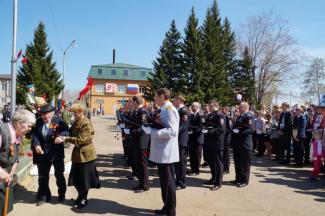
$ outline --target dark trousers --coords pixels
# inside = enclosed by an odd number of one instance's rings
[[[179,146],[179,162],[175,163],[175,167],[176,181],[176,186],[185,186],[186,184],[186,174],[187,156],[188,152],[187,147]]]
[[[308,132],[310,131],[306,132],[306,139],[304,141],[304,162],[306,163],[310,163],[310,145],[312,137],[312,132]]]
[[[296,165],[302,166],[303,164],[304,148],[303,150],[304,144],[304,139],[302,138],[300,138],[296,141],[294,141],[294,154]]]
[[[225,172],[229,172],[230,162],[230,157],[229,150],[231,139],[231,133],[226,133],[225,136],[224,144],[223,157],[223,162],[224,170]]]
[[[158,173],[160,182],[162,198],[164,205],[162,209],[165,213],[166,215],[171,216],[175,216],[176,214],[176,187],[174,173],[174,168],[173,164],[157,164],[158,168]]]
[[[252,137],[253,146],[253,150],[256,150],[257,146],[257,136],[256,132],[257,131],[253,132]]]
[[[288,163],[290,162],[291,148],[291,136],[287,134],[285,134],[280,136],[281,155],[281,159],[283,162]]]
[[[132,142],[131,137],[127,138],[129,139],[127,143],[128,159],[128,163],[130,164],[132,172],[132,175],[137,175],[137,164],[136,166],[137,153],[135,147],[134,142]]]
[[[272,146],[272,153],[276,155],[276,160],[280,160],[281,158],[281,152],[280,143],[280,139],[278,138],[272,138],[271,142]]]
[[[210,169],[212,177],[213,184],[220,187],[222,186],[222,182],[224,170],[223,159],[223,150],[209,150],[208,153],[208,162]]]
[[[266,146],[264,142],[265,140],[265,135],[263,134],[258,134],[256,135],[257,137],[257,151],[258,151],[257,155],[259,156],[263,156],[265,154]]]
[[[148,187],[149,189],[149,180],[148,167],[148,163],[147,159],[148,155],[148,150],[139,150],[138,148],[137,153],[136,161],[137,169],[137,176],[139,180],[139,186],[147,189]]]
[[[64,160],[62,159],[56,159],[52,162],[50,162],[45,160],[37,164],[39,177],[38,182],[39,186],[37,194],[37,199],[45,199],[43,198],[50,199],[51,197],[51,192],[49,186],[49,175],[51,166],[53,163],[54,169],[54,174],[56,178],[56,182],[58,189],[58,195],[60,196],[64,196],[66,192],[66,183],[64,175]]]
[[[198,173],[201,171],[199,170],[202,156],[202,151],[203,145],[192,143],[191,143],[189,147],[189,151],[190,161],[191,172]]]
[[[236,176],[236,182],[249,184],[247,183],[249,183],[250,170],[251,162],[251,151],[247,149],[240,145],[235,145],[237,146],[234,146],[233,152],[235,168]]]

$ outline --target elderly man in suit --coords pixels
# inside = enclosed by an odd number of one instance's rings
[[[38,206],[50,201],[51,199],[51,192],[49,186],[49,177],[50,169],[53,163],[54,168],[54,172],[58,188],[58,201],[62,203],[65,199],[66,187],[66,182],[63,174],[64,172],[64,148],[63,143],[59,144],[54,143],[55,138],[59,136],[65,136],[69,134],[67,125],[64,122],[60,117],[54,115],[54,107],[48,104],[41,106],[40,111],[39,110],[41,117],[36,122],[35,128],[32,139],[33,157],[33,162],[37,165],[39,176],[38,182],[39,186],[37,194],[37,204]]]
[[[158,173],[160,181],[162,197],[164,204],[163,208],[160,210],[155,210],[155,214],[161,215],[176,216],[176,186],[175,181],[174,168],[173,164],[179,161],[179,148],[178,144],[179,126],[180,119],[179,114],[177,110],[169,100],[170,96],[170,91],[166,88],[161,88],[156,91],[154,99],[156,104],[161,107],[161,111],[155,121],[165,127],[161,129],[157,129],[148,127],[143,127],[144,131],[151,134],[151,138],[150,155],[149,160],[157,163],[158,169]]]

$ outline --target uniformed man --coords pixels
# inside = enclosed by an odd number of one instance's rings
[[[235,167],[236,177],[232,183],[236,184],[238,188],[239,187],[244,187],[248,185],[249,181],[250,170],[251,160],[251,153],[253,149],[252,136],[253,130],[252,126],[253,122],[253,115],[249,111],[249,105],[245,102],[241,102],[239,106],[239,110],[240,116],[236,120],[233,126],[231,141],[233,148],[233,154]]]
[[[156,104],[161,107],[161,110],[158,117],[157,122],[161,125],[165,126],[165,128],[159,129],[147,127],[143,127],[146,133],[151,134],[150,158],[149,159],[154,162],[157,163],[161,189],[162,199],[164,204],[163,208],[155,211],[156,214],[162,215],[175,216],[176,214],[176,186],[175,181],[174,168],[173,164],[179,161],[178,137],[179,131],[179,124],[180,118],[177,110],[172,104],[169,100],[170,96],[170,91],[165,88],[161,88],[156,91],[154,99]]]
[[[142,126],[147,123],[148,112],[143,106],[143,99],[135,95],[132,99],[135,109],[135,113],[132,120],[135,126],[130,129],[130,133],[132,138],[132,140],[134,147],[134,152],[137,175],[139,181],[139,185],[133,188],[137,194],[149,190],[149,181],[148,168],[148,164],[147,160],[149,155],[149,144],[150,136],[143,131]]]
[[[178,141],[179,147],[179,162],[175,163],[176,185],[176,190],[183,189],[187,188],[186,187],[186,167],[187,163],[188,147],[188,143],[189,137],[188,132],[190,121],[189,115],[189,111],[188,107],[184,105],[185,99],[182,95],[178,95],[174,97],[173,104],[178,110],[179,116],[180,116],[179,133]]]
[[[297,125],[296,123],[297,128],[297,132],[294,135],[294,141],[295,139],[294,146],[294,151],[296,166],[299,167],[303,167],[304,151],[304,141],[306,138],[306,130],[307,122],[304,114],[302,113],[304,112],[303,108],[299,107],[297,109],[296,107]]]
[[[226,130],[224,142],[223,161],[224,169],[224,173],[227,174],[230,172],[230,157],[229,150],[231,138],[231,133],[233,124],[229,112],[229,107],[223,107],[222,112],[225,118],[225,122]]]
[[[286,103],[282,103],[282,107],[281,105],[282,111],[279,121],[278,128],[280,132],[280,137],[281,155],[281,159],[280,163],[283,164],[289,164],[290,162],[291,148],[292,125],[292,116],[290,111],[288,111],[289,107],[289,104],[285,102]]]
[[[207,159],[211,172],[212,178],[204,184],[213,185],[210,190],[217,190],[221,188],[222,184],[223,175],[224,169],[223,161],[224,139],[225,134],[226,130],[225,123],[225,118],[221,112],[219,112],[219,103],[215,101],[212,101],[209,106],[211,113],[204,123],[205,127],[204,133],[206,133],[206,139],[205,147],[207,151]]]
[[[37,106],[35,99],[35,89],[33,84],[28,84],[26,87],[28,91],[26,94],[25,99],[25,105],[27,109],[35,114],[36,114],[37,110],[36,109],[36,104]]]
[[[204,138],[203,151],[203,163],[201,165],[202,168],[204,168],[208,167],[207,156],[207,149],[205,148],[206,144],[206,140],[207,140],[206,138],[207,134],[204,134]],[[209,107],[209,104],[206,104],[204,107],[204,117],[205,119],[210,118],[208,117],[212,114]]]
[[[202,150],[204,142],[204,133],[202,132],[203,128],[203,125],[202,125],[205,121],[204,115],[205,114],[200,111],[201,107],[199,102],[193,102],[191,108],[193,112],[190,117],[189,138],[189,148],[190,164],[191,170],[189,174],[191,176],[199,175],[200,173],[200,166],[202,155]]]

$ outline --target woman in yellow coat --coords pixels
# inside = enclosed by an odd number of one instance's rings
[[[74,115],[75,121],[71,127],[70,131],[70,135],[66,137],[59,137],[56,139],[56,143],[61,143],[64,141],[74,144],[72,155],[72,165],[70,173],[68,182],[68,186],[74,186],[78,192],[78,196],[74,203],[74,207],[81,208],[85,207],[88,203],[87,198],[88,192],[90,188],[100,188],[100,183],[97,170],[95,162],[96,158],[96,153],[94,145],[92,141],[94,135],[94,131],[91,123],[88,118],[84,115],[85,109],[84,105],[81,103],[76,103],[71,106],[71,110]]]

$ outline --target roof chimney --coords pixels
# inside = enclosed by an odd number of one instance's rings
[[[113,64],[115,64],[115,53],[116,53],[115,49],[113,49]]]

